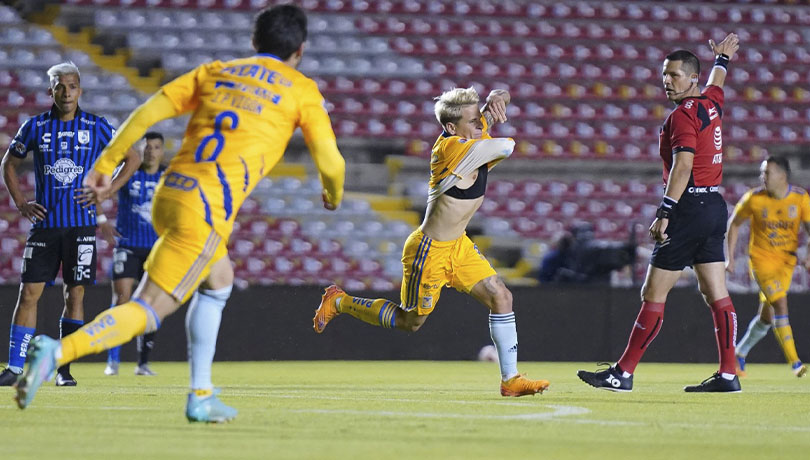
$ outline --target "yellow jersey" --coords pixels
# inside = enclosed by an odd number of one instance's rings
[[[752,260],[766,262],[775,259],[792,264],[796,264],[796,252],[799,242],[800,223],[810,222],[810,197],[806,191],[798,187],[789,186],[788,193],[784,198],[779,199],[770,196],[764,187],[752,189],[745,193],[736,206],[734,211],[737,216],[751,219],[751,226],[749,245],[749,254]]]
[[[99,173],[109,176],[128,148],[152,123],[187,112],[192,112],[180,149],[172,160],[155,192],[157,196],[178,201],[195,210],[222,237],[227,238],[231,234],[234,218],[242,203],[256,185],[280,160],[295,129],[300,127],[325,187],[324,198],[335,207],[342,199],[344,162],[338,150],[328,114],[324,107],[324,100],[315,82],[271,54],[260,54],[251,57],[224,62],[218,61],[204,64],[170,82],[131,115],[93,167]]]
[[[281,158],[296,127],[300,126],[308,143],[317,138],[334,140],[335,136],[320,93],[315,82],[273,56],[261,55],[226,62],[216,61],[202,65],[162,87],[162,91],[174,104],[179,112],[193,111],[180,149],[172,160],[165,174],[163,196],[189,202],[198,199],[195,208],[219,234],[227,237],[231,232],[236,212],[260,179],[272,169]],[[198,198],[184,193],[192,183],[188,178],[197,182]]]
[[[485,117],[481,116],[481,120],[483,124],[483,129],[481,139],[469,139],[443,132],[434,143],[431,156],[431,174],[428,187],[433,188],[441,181],[452,174],[455,174],[455,169],[470,150],[475,143],[481,140],[493,138],[488,133],[488,126]]]

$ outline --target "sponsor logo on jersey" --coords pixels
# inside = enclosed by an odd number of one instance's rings
[[[76,165],[70,158],[60,158],[52,165],[44,165],[44,175],[53,175],[55,179],[64,184],[67,184],[72,182],[80,175],[84,172],[84,167]]]
[[[722,136],[721,129],[719,126],[715,128],[714,135],[714,144],[717,151],[722,150]]]

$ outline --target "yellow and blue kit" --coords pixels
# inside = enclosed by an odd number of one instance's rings
[[[760,298],[771,303],[785,296],[791,284],[794,268],[797,262],[796,251],[798,247],[801,224],[810,222],[810,197],[806,191],[798,187],[790,186],[785,197],[777,198],[770,196],[764,186],[747,191],[735,207],[735,214],[741,218],[751,218],[749,248],[750,268],[761,289]]]
[[[212,263],[227,255],[226,245],[238,210],[257,183],[279,162],[295,129],[300,126],[324,185],[324,198],[335,206],[342,199],[345,164],[336,146],[335,137],[323,98],[315,82],[269,53],[225,62],[216,61],[202,65],[167,84],[132,115],[94,167],[101,174],[109,175],[125,151],[152,123],[187,112],[192,112],[180,149],[172,160],[155,192],[153,207],[153,223],[159,238],[146,264],[150,279],[179,301],[185,300],[206,276]]]
[[[480,281],[496,274],[491,265],[466,234],[452,241],[436,241],[423,234],[418,228],[407,239],[402,253],[403,275],[401,290],[401,307],[407,311],[416,310],[420,316],[431,313],[439,298],[442,288],[446,285],[467,293]],[[443,133],[435,142],[432,151],[429,202],[452,189],[457,181],[479,167],[486,167],[486,170],[479,170],[479,180],[485,183],[487,170],[509,155],[514,144],[510,138],[503,145],[508,152],[495,152],[494,158],[476,157],[473,147],[480,142],[493,139],[488,133],[486,119],[482,116],[483,132],[480,139],[468,139]]]

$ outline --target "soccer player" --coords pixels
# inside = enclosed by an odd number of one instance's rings
[[[161,133],[152,131],[145,134],[141,166],[123,188],[118,191],[118,212],[115,235],[109,235],[109,239],[118,238],[113,258],[112,283],[113,292],[112,299],[113,306],[120,305],[130,301],[136,282],[142,278],[144,264],[157,237],[152,224],[152,200],[155,189],[165,168],[161,164],[164,154],[164,138]],[[156,375],[149,365],[149,355],[153,348],[156,332],[137,337],[138,364],[135,369],[135,375],[150,376]],[[105,375],[118,375],[120,360],[120,347],[113,347],[108,352],[107,366],[104,371]]]
[[[335,210],[342,199],[345,163],[339,152],[324,101],[315,82],[296,70],[302,58],[307,31],[307,17],[302,9],[293,5],[281,5],[261,11],[255,18],[252,39],[257,55],[241,59],[205,63],[167,84],[132,113],[90,172],[84,183],[101,194],[110,188],[110,175],[123,152],[143,135],[148,127],[161,120],[192,112],[183,143],[164,174],[153,196],[153,225],[159,237],[147,259],[144,276],[131,301],[105,311],[76,332],[58,341],[41,335],[31,340],[28,368],[18,382],[16,399],[20,408],[28,407],[40,385],[52,375],[55,368],[80,358],[127,342],[135,336],[156,331],[162,320],[193,295],[186,318],[191,370],[191,387],[185,410],[189,421],[224,422],[234,418],[238,412],[220,401],[211,383],[211,368],[222,311],[232,289],[233,272],[226,245],[238,210],[253,188],[279,162],[296,127],[300,127],[322,180],[324,208]]]
[[[49,85],[48,93],[53,100],[52,109],[26,120],[12,141],[2,161],[3,176],[10,195],[21,215],[32,223],[23,254],[21,285],[10,331],[8,367],[0,374],[0,386],[13,386],[22,372],[30,342],[35,332],[38,301],[46,284],[53,282],[61,265],[64,284],[65,307],[60,322],[60,336],[67,336],[83,325],[83,308],[84,286],[95,283],[96,267],[96,218],[94,205],[85,209],[75,195],[90,167],[113,136],[115,130],[105,118],[79,109],[78,101],[82,93],[79,69],[70,61],[48,68]],[[29,153],[33,156],[35,176],[35,200],[30,201],[20,189],[18,170]],[[59,367],[56,386],[76,386],[76,381],[71,374],[69,365]],[[139,162],[135,152],[123,152],[128,154],[127,162],[119,175],[122,181],[133,173]]]
[[[487,131],[494,122],[506,122],[506,108],[511,96],[504,89],[491,92],[484,107],[479,110],[479,97],[474,88],[456,88],[441,94],[435,105],[435,114],[444,131],[435,142],[432,153],[430,187],[426,215],[422,224],[408,238],[402,251],[403,275],[400,303],[379,299],[368,299],[351,296],[334,285],[328,287],[313,318],[314,330],[321,334],[329,322],[342,312],[372,325],[409,331],[417,331],[433,310],[446,284],[472,296],[490,309],[489,322],[491,336],[498,352],[501,374],[501,395],[518,396],[543,392],[550,384],[544,380],[530,380],[517,372],[517,338],[511,293],[465,232],[468,223],[483,202],[489,170],[512,153],[515,143],[511,138],[492,138]]]
[[[775,335],[795,375],[802,378],[808,370],[798,356],[788,316],[787,294],[797,260],[798,239],[801,226],[810,235],[810,197],[806,191],[789,183],[790,169],[788,159],[778,156],[771,156],[761,163],[760,176],[763,186],[747,191],[736,205],[728,226],[728,271],[733,272],[735,250],[740,226],[750,219],[751,227],[749,246],[750,270],[760,289],[760,301],[758,314],[751,321],[747,331],[737,346],[736,353],[739,375],[744,375],[746,357],[755,344],[759,342],[773,325]],[[810,247],[803,263],[805,269],[810,269]]]
[[[701,93],[698,83],[700,64],[695,54],[683,49],[669,54],[663,62],[663,85],[668,99],[677,105],[664,123],[660,135],[660,154],[664,163],[663,177],[666,190],[649,232],[656,242],[644,285],[641,290],[642,304],[624,353],[615,365],[597,372],[579,371],[578,376],[585,382],[597,388],[615,391],[632,391],[633,373],[642,356],[661,328],[666,297],[686,266],[693,266],[699,282],[699,288],[712,312],[720,362],[720,370],[699,384],[685,387],[685,392],[740,392],[741,388],[735,370],[734,350],[736,329],[736,314],[725,284],[724,239],[728,214],[725,201],[719,192],[722,176],[722,123],[724,95],[723,89],[728,63],[739,47],[739,38],[732,32],[719,43],[709,42],[716,59],[705,89]]]

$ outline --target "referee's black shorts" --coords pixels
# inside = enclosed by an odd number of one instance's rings
[[[662,243],[656,243],[650,262],[652,266],[666,270],[677,271],[683,270],[686,266],[725,261],[724,250],[724,241],[728,216],[728,209],[725,201],[720,193],[708,191],[701,193],[691,193],[689,187],[675,207],[665,232],[669,237]],[[705,187],[697,190],[709,190]]]

